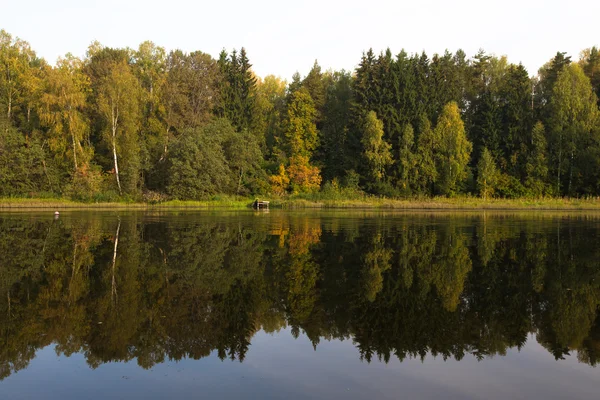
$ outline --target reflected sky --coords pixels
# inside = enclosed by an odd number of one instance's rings
[[[1,398],[20,399],[43,398],[55,399],[76,398],[99,399],[107,398],[122,399],[200,398],[325,399],[337,398],[358,399],[373,398],[386,399],[409,398],[486,399],[556,399],[575,398],[588,399],[597,397],[599,370],[581,363],[573,356],[557,361],[530,336],[524,349],[510,349],[505,356],[478,361],[468,354],[462,361],[448,360],[428,356],[425,361],[410,359],[403,362],[393,359],[387,364],[376,360],[369,363],[357,359],[354,345],[351,340],[322,341],[315,352],[306,335],[294,340],[288,329],[284,329],[272,335],[261,331],[256,334],[244,362],[221,360],[214,354],[200,360],[185,359],[178,362],[170,361],[156,365],[148,370],[141,369],[135,361],[106,363],[93,370],[86,363],[83,355],[57,356],[53,346],[48,346],[38,351],[29,368],[14,374],[0,383]]]

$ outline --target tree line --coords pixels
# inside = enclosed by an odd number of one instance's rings
[[[217,60],[203,52],[168,51],[148,41],[141,44],[138,49],[106,47],[93,41],[83,59],[67,54],[53,66],[37,56],[28,43],[2,30],[0,34],[0,196],[35,196],[60,195],[82,200],[130,198],[151,200],[208,198],[217,194],[241,195],[311,193],[328,190],[391,196],[450,196],[458,194],[507,197],[540,196],[597,196],[600,192],[600,56],[596,47],[582,51],[578,62],[560,51],[531,77],[523,66],[481,51],[470,59],[462,50],[435,55],[365,51],[355,71],[323,71],[316,61],[307,76],[294,75],[290,83],[271,75],[261,78],[254,74],[246,49],[222,51]]]
[[[93,216],[54,219],[0,217],[0,255],[4,261],[0,274],[0,379],[26,367],[39,349],[54,343],[58,354],[83,353],[91,368],[107,362],[136,360],[144,369],[166,360],[207,357],[215,351],[221,359],[243,360],[256,331],[275,332],[287,327],[293,336],[306,335],[316,349],[322,339],[353,340],[359,357],[368,361],[438,356],[460,360],[468,353],[481,360],[524,346],[531,334],[558,360],[576,351],[579,361],[595,366],[600,359],[600,271],[597,266],[600,249],[588,240],[598,235],[597,218],[515,217],[507,224],[504,216],[454,216],[424,215],[385,220],[378,218],[353,219],[307,218],[300,215],[279,215],[262,222],[231,217],[204,217],[200,223],[186,215],[169,214],[169,221],[132,213],[121,217]]]

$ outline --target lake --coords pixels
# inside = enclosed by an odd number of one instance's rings
[[[250,211],[65,211],[56,219],[52,212],[0,212],[0,399],[134,398],[381,399],[409,398],[552,399],[597,398],[600,390],[600,319],[600,213],[469,212],[285,211],[256,212]]]

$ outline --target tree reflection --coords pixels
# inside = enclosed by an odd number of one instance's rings
[[[599,250],[592,240],[600,234],[597,224],[579,219],[485,216],[406,216],[390,220],[369,217],[344,220],[272,213],[264,225],[249,218],[202,217],[169,221],[133,214],[120,217],[92,216],[54,220],[31,219],[10,214],[0,220],[0,379],[26,367],[39,348],[55,343],[57,354],[83,353],[92,368],[111,361],[135,360],[145,369],[168,359],[203,358],[215,351],[220,358],[243,361],[256,331],[275,332],[289,325],[295,337],[304,332],[316,348],[321,339],[352,339],[362,359],[424,358],[428,355],[459,359],[470,353],[480,359],[523,346],[531,332],[558,360],[576,350],[579,361],[595,366],[600,350],[600,321],[597,317],[600,300]]]

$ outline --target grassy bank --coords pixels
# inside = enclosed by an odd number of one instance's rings
[[[322,200],[314,201],[302,199],[282,200],[273,202],[274,207],[287,208],[353,208],[357,209],[366,208],[392,210],[518,210],[600,210],[600,200],[584,199],[489,199],[485,200],[480,198],[466,197],[454,198],[412,199],[395,199],[375,198],[363,200]]]
[[[60,198],[54,199],[50,198],[46,199],[24,198],[0,198],[0,210],[17,209],[140,209],[163,208],[216,208],[245,209],[249,207],[254,199],[240,198],[219,198],[210,200],[194,201],[184,201],[174,200],[157,203],[151,203],[124,201],[120,202],[81,202]]]
[[[286,198],[271,198],[271,208],[288,209],[374,209],[397,210],[545,210],[600,210],[600,202],[599,198],[579,199],[555,198],[525,199],[483,199],[474,197],[393,199],[364,196],[351,199],[339,199],[323,198],[318,195],[312,196],[294,196]],[[213,199],[200,201],[181,201],[175,200],[158,203],[124,202],[114,202],[94,203],[78,202],[66,199],[0,198],[0,209],[123,209],[200,209],[211,208],[246,209],[251,206],[252,198],[218,197]]]

